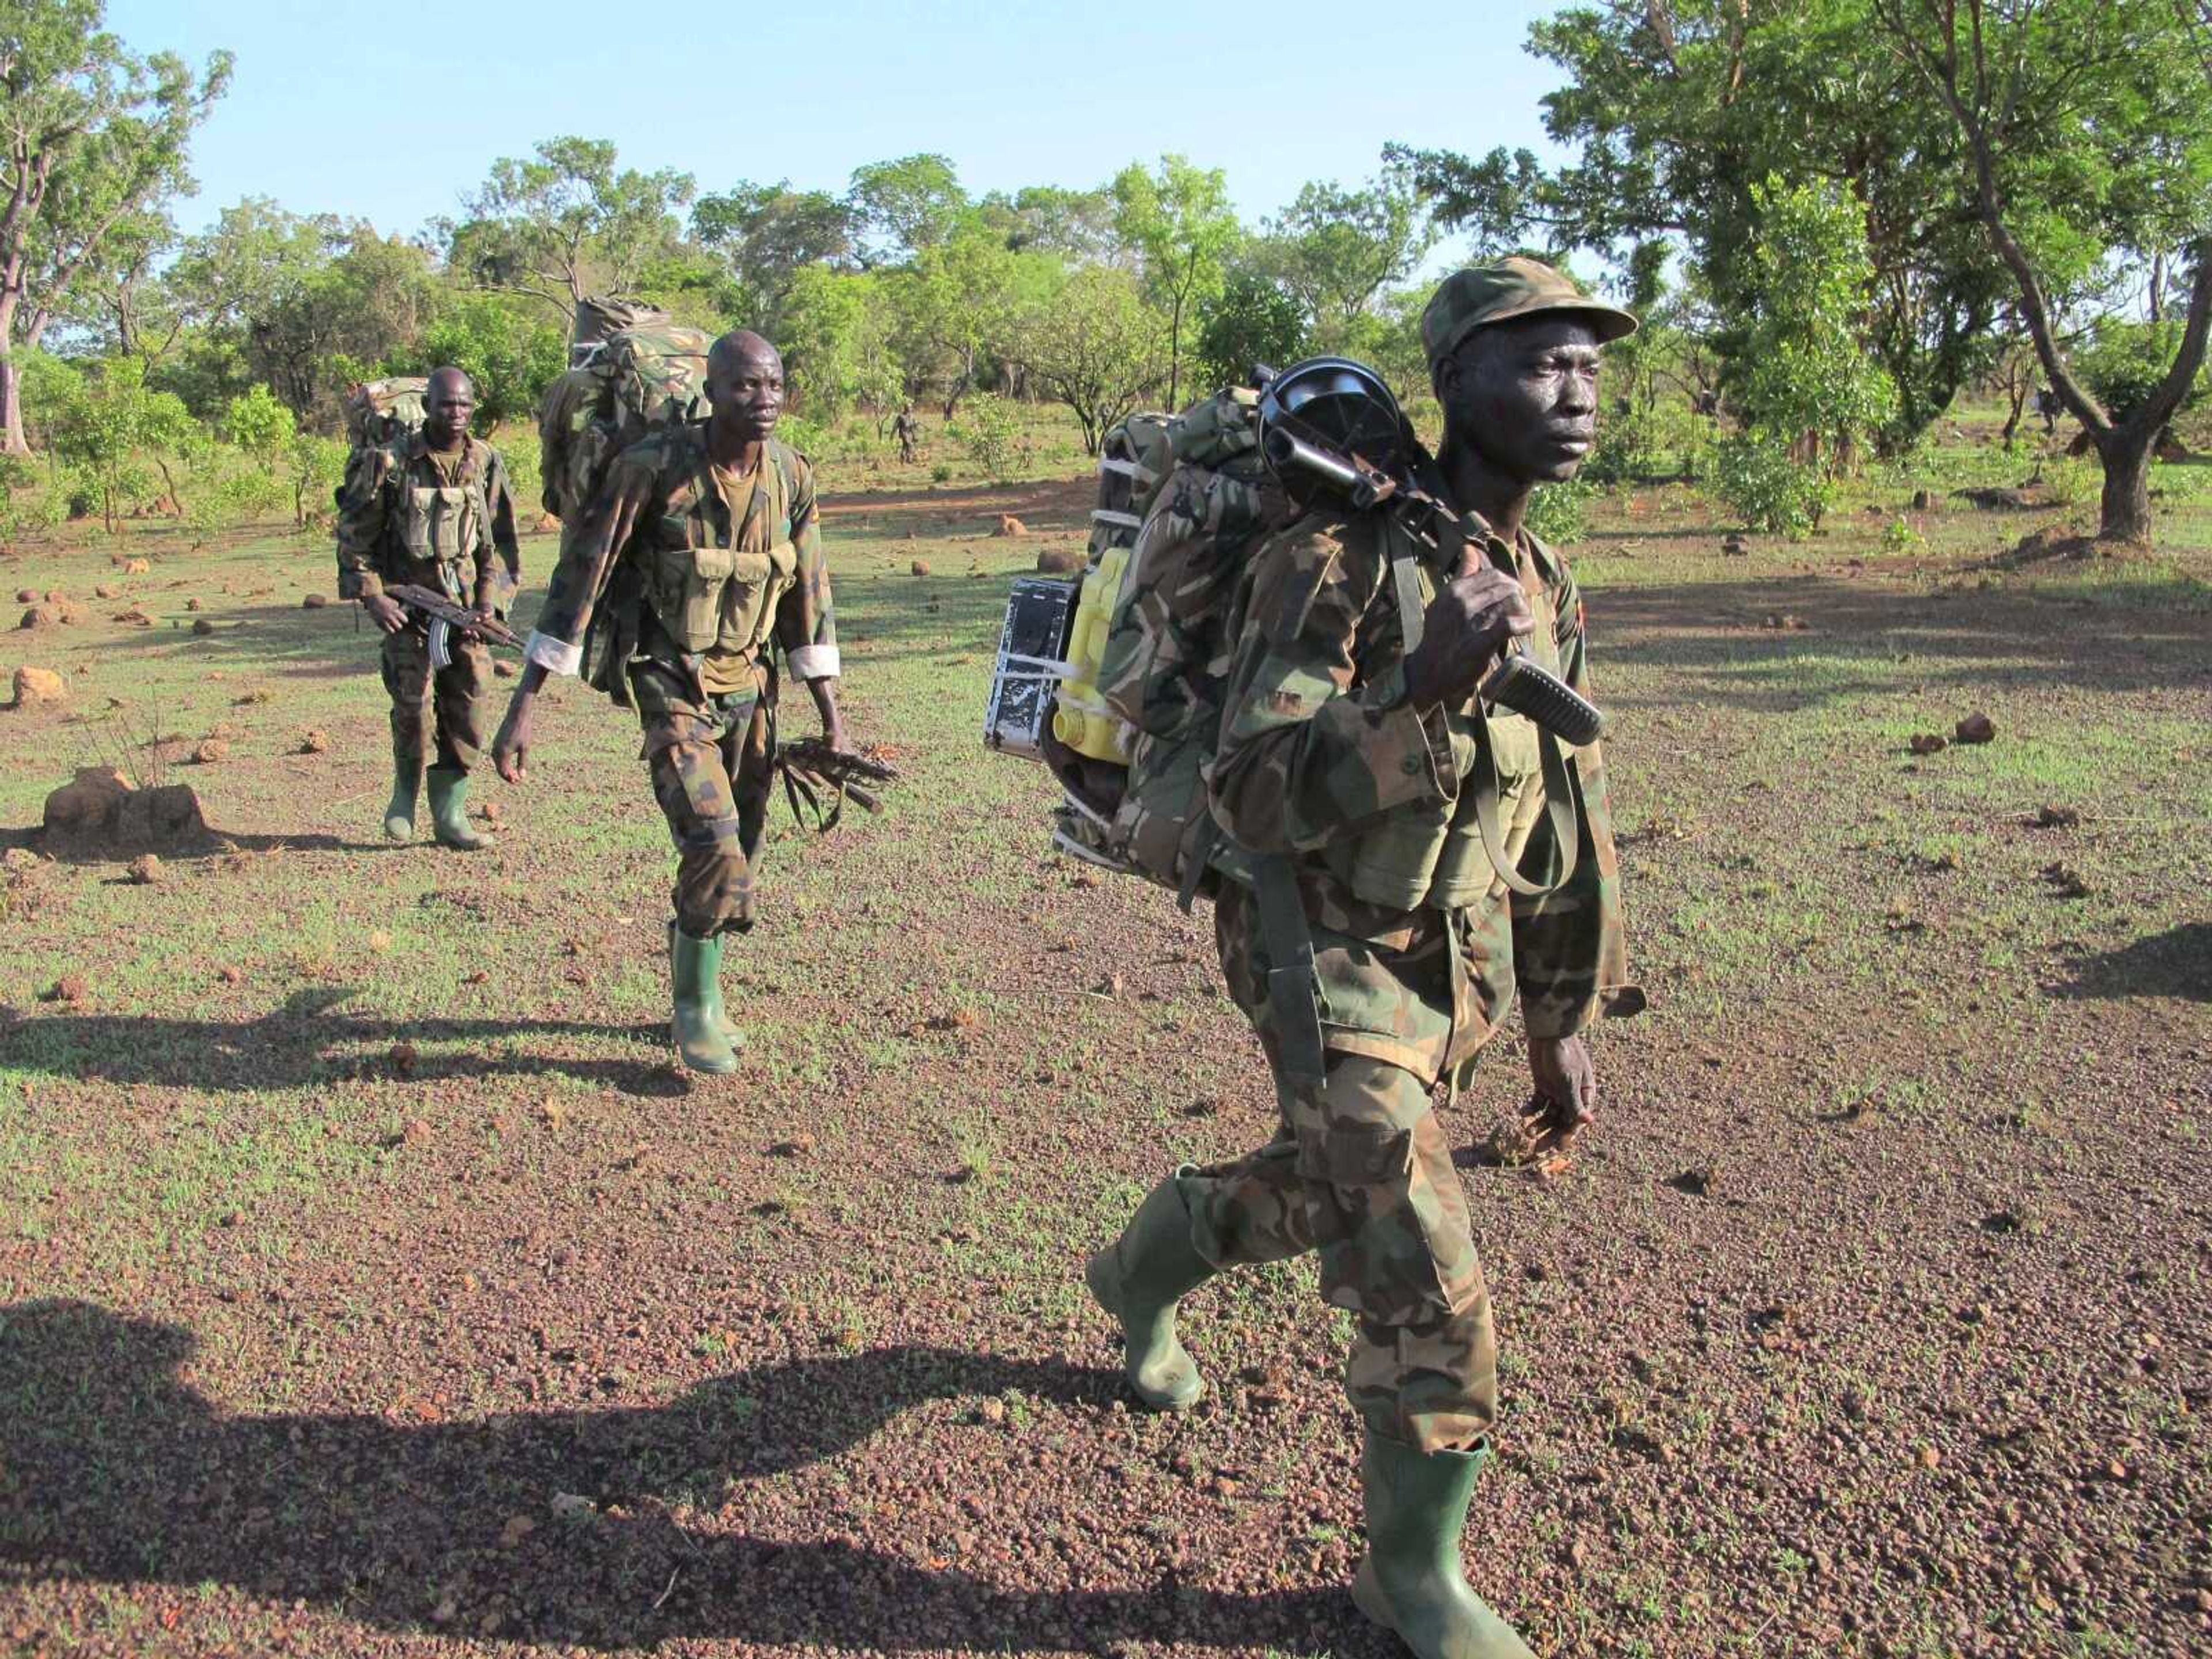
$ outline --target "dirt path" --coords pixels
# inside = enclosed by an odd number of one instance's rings
[[[659,939],[670,861],[627,717],[566,686],[553,696],[532,782],[500,793],[501,848],[476,860],[374,843],[384,750],[372,644],[343,609],[301,610],[328,555],[281,542],[158,562],[118,601],[25,645],[70,685],[63,708],[0,715],[0,823],[27,827],[46,788],[149,729],[228,744],[213,765],[161,750],[229,844],[135,886],[113,866],[9,858],[0,953],[0,1652],[115,1654],[1390,1653],[1341,1593],[1359,1548],[1352,1420],[1337,1384],[1344,1333],[1296,1264],[1206,1286],[1187,1322],[1213,1393],[1182,1422],[1132,1413],[1075,1268],[1167,1166],[1240,1151],[1267,1133],[1265,1079],[1214,981],[1208,921],[1047,856],[1039,774],[980,752],[975,729],[1006,577],[1082,530],[1077,489],[843,501],[831,526],[853,722],[908,769],[892,817],[809,840],[777,816],[763,930],[731,951],[752,1060],[735,1079],[686,1079],[669,1066]],[[1721,561],[1711,534],[1613,526],[1583,556],[1624,824],[1634,954],[1653,1009],[1601,1033],[1605,1131],[1571,1173],[1546,1185],[1474,1155],[1520,1086],[1517,1046],[1503,1042],[1451,1118],[1502,1327],[1509,1420],[1469,1540],[1469,1571],[1547,1654],[2185,1656],[2211,1644],[2212,838],[2212,621],[2205,563],[1991,574],[1972,549],[1889,563],[1835,543]],[[3,580],[88,595],[105,557],[58,551],[13,562]],[[1907,740],[1980,711],[1998,740],[1916,757]],[[990,538],[1000,511],[1042,533]]]

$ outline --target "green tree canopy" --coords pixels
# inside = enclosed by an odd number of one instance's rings
[[[1036,385],[1076,414],[1087,453],[1096,455],[1106,432],[1158,388],[1166,374],[1161,317],[1146,300],[1131,272],[1091,264],[1079,268],[1025,310],[1014,329],[1012,351]]]
[[[1180,398],[1184,339],[1199,303],[1218,289],[1224,279],[1226,260],[1240,233],[1221,170],[1196,167],[1185,156],[1164,154],[1152,171],[1133,163],[1114,180],[1117,234],[1140,253],[1146,285],[1153,299],[1168,314],[1170,327],[1169,404],[1175,407]]]
[[[908,259],[945,240],[965,215],[969,201],[951,161],[940,155],[925,153],[863,166],[852,173],[847,203],[860,233],[860,256],[866,264],[878,265]]]
[[[568,320],[587,295],[629,291],[647,264],[674,246],[680,234],[677,212],[690,202],[696,187],[691,175],[671,168],[644,172],[618,167],[617,147],[609,142],[566,136],[541,142],[530,157],[495,161],[487,181],[468,199],[465,221],[442,223],[448,262],[477,286],[532,295]]]
[[[787,180],[770,185],[741,182],[725,191],[703,196],[692,206],[691,228],[694,238],[723,261],[736,285],[735,308],[747,325],[773,338],[779,333],[786,301],[801,270],[842,264],[854,254],[855,212],[851,204],[823,191],[793,190]]]
[[[1950,125],[1953,163],[1942,185],[1962,199],[2016,291],[2018,305],[2050,385],[2090,436],[2105,470],[2100,533],[2138,541],[2150,535],[2148,463],[2157,437],[2186,397],[2204,360],[2212,318],[2212,76],[2201,58],[2203,41],[2190,9],[2162,3],[2114,4],[2098,0],[1869,0],[1878,33]],[[2124,413],[2105,404],[2075,372],[2053,314],[2052,292],[2124,249],[2141,253],[2175,245],[2193,270],[2185,318],[2163,374]]]
[[[36,349],[47,328],[70,308],[75,291],[120,227],[192,188],[185,155],[190,136],[228,86],[233,62],[227,52],[214,53],[198,75],[174,53],[139,56],[104,29],[100,0],[5,0],[0,6],[0,441],[9,453],[25,453],[18,376],[13,354],[17,345]]]

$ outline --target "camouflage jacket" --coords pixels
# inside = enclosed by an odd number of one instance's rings
[[[1316,941],[1320,978],[1319,994],[1328,1047],[1376,1054],[1433,1078],[1465,1062],[1505,1016],[1517,989],[1531,1036],[1571,1035],[1593,1018],[1598,995],[1626,981],[1617,865],[1601,755],[1596,744],[1567,752],[1582,800],[1582,843],[1573,878],[1553,894],[1523,899],[1492,881],[1486,899],[1455,914],[1386,909],[1358,900],[1332,872],[1326,848],[1370,833],[1395,811],[1433,809],[1460,796],[1473,757],[1442,708],[1416,708],[1406,701],[1400,619],[1388,565],[1390,532],[1382,515],[1314,513],[1268,538],[1249,562],[1209,790],[1214,815],[1231,840],[1253,852],[1290,855]],[[1481,526],[1492,560],[1544,590],[1565,678],[1590,695],[1582,601],[1565,560],[1528,536],[1516,550]],[[1406,1007],[1387,965],[1391,958],[1425,956],[1441,939],[1454,965],[1446,1031]],[[1521,871],[1541,876],[1554,857],[1538,782],[1536,799],[1522,811]]]
[[[507,592],[520,578],[520,562],[514,524],[512,488],[503,459],[494,447],[471,435],[464,438],[464,457],[456,486],[447,486],[418,430],[391,444],[357,450],[349,459],[344,482],[337,491],[337,556],[342,598],[364,598],[380,593],[386,584],[410,582],[452,593],[465,603],[485,605],[503,596],[494,564],[504,565]],[[416,491],[459,488],[470,500],[448,532],[440,525],[425,538],[422,523],[410,511]],[[455,582],[448,583],[443,567],[453,567]]]
[[[708,649],[726,657],[757,658],[774,643],[792,675],[802,679],[836,678],[841,672],[828,568],[822,547],[815,480],[809,462],[791,447],[772,438],[764,447],[762,478],[738,526],[714,479],[706,447],[705,423],[671,427],[632,446],[617,458],[597,500],[564,529],[561,556],[527,649],[529,659],[556,673],[577,673],[623,704],[629,702],[627,665],[641,658],[659,662],[692,680]],[[661,615],[673,592],[711,580],[741,598],[753,620],[743,641],[708,643],[684,636],[682,617]],[[616,550],[580,638],[575,624],[602,548],[611,538]]]

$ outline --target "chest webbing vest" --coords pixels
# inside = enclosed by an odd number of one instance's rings
[[[472,557],[480,541],[489,533],[489,510],[485,493],[489,459],[482,445],[471,439],[465,440],[463,459],[455,483],[447,484],[418,438],[402,449],[394,482],[396,495],[393,538],[401,558],[416,564],[434,563],[439,567],[441,587],[457,593],[460,564]]]
[[[665,501],[659,517],[639,526],[637,562],[643,599],[670,639],[686,653],[749,653],[764,645],[781,600],[796,581],[798,556],[789,518],[793,483],[780,446],[767,445],[741,515],[733,514],[715,477],[702,442],[686,439],[687,476]]]
[[[1573,787],[1556,739],[1522,714],[1471,701],[1446,715],[1458,788],[1455,799],[1399,808],[1383,816],[1365,835],[1330,845],[1324,854],[1333,874],[1362,901],[1395,910],[1468,908],[1505,889],[1532,894],[1563,884],[1572,870],[1580,828],[1574,817]],[[1407,655],[1418,645],[1421,616],[1439,589],[1432,550],[1420,547],[1394,520],[1385,520],[1383,532]],[[1548,581],[1528,580],[1502,542],[1486,536],[1490,561],[1520,580],[1535,622],[1522,647],[1537,664],[1557,674],[1556,601]],[[1562,866],[1547,884],[1524,880],[1516,866],[1540,817],[1549,811]]]

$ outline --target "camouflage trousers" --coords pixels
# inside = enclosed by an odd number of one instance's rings
[[[1281,1119],[1275,1138],[1244,1158],[1183,1173],[1178,1183],[1194,1219],[1194,1245],[1216,1266],[1269,1261],[1317,1251],[1323,1299],[1354,1316],[1358,1328],[1345,1380],[1353,1407],[1376,1432],[1427,1451],[1469,1449],[1489,1437],[1497,1415],[1496,1346],[1491,1306],[1456,1170],[1426,1082],[1406,1067],[1364,1053],[1330,1051],[1320,1084],[1286,1076],[1265,991],[1267,961],[1254,898],[1245,889],[1226,883],[1216,907],[1218,942],[1231,996],[1253,1022],[1273,1074]],[[1371,993],[1378,975],[1395,965],[1416,1024],[1450,1021],[1449,988],[1441,948],[1401,958],[1379,950],[1364,953],[1362,985]],[[1324,980],[1330,952],[1318,953]]]
[[[451,638],[448,666],[433,671],[426,629],[413,624],[382,637],[380,676],[392,701],[391,720],[395,765],[404,770],[422,766],[427,755],[431,767],[466,774],[478,761],[484,740],[491,671],[490,653],[483,641]]]
[[[679,857],[672,902],[681,931],[700,939],[750,928],[756,917],[755,884],[772,782],[774,682],[764,665],[751,689],[705,697],[676,670],[642,657],[630,664],[630,690],[644,729],[643,757]]]

